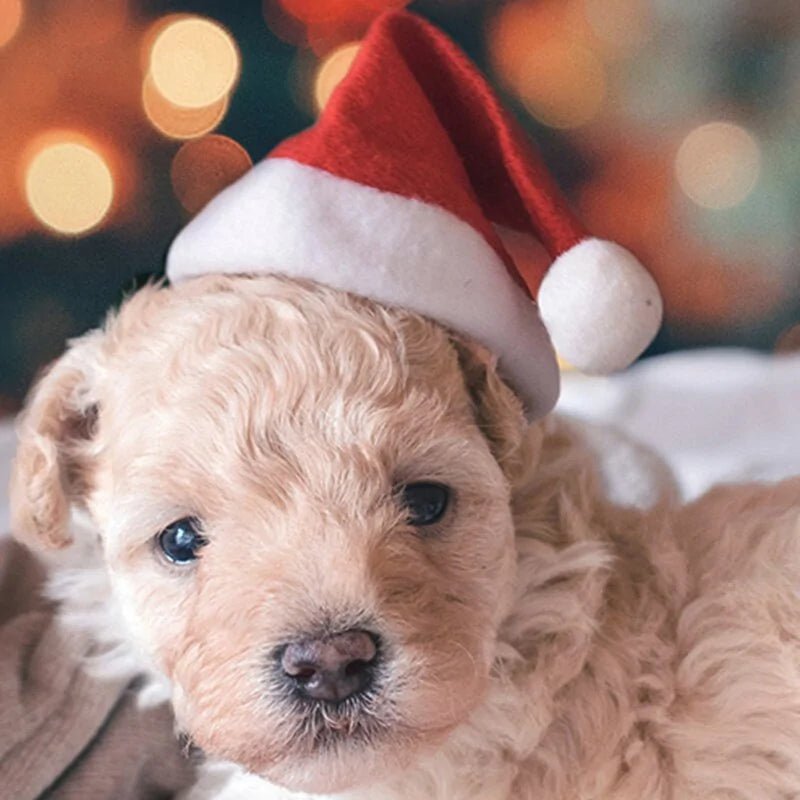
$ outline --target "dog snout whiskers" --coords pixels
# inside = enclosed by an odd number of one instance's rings
[[[379,641],[377,636],[364,630],[348,630],[337,634],[289,643],[279,652],[279,666],[283,676],[301,696],[313,700],[338,703],[348,698],[368,691],[372,686],[374,679],[374,669],[379,651]]]

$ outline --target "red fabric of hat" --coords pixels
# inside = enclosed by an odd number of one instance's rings
[[[266,159],[213,200],[176,239],[168,256],[167,273],[174,282],[210,272],[271,273],[311,279],[385,303],[413,309],[481,342],[498,356],[501,371],[522,395],[531,418],[547,413],[557,398],[558,374],[551,341],[564,358],[585,371],[606,372],[626,366],[649,344],[661,321],[661,300],[653,279],[631,254],[616,244],[590,238],[566,204],[536,152],[501,105],[480,73],[445,35],[425,20],[404,11],[381,16],[370,30],[351,69],[314,126],[279,145]],[[497,224],[536,235],[554,260],[545,275],[514,264],[495,231]]]
[[[270,155],[289,158],[381,190],[419,199],[446,209],[480,231],[514,272],[516,268],[501,244],[492,223],[534,234],[554,259],[587,236],[524,134],[501,106],[485,79],[444,33],[410,13],[398,12],[381,17],[372,27],[345,81],[335,90],[316,126],[279,144]],[[544,274],[522,275],[530,296],[535,297]]]

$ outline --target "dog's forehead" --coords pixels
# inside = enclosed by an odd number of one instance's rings
[[[223,283],[225,291],[186,290],[172,294],[156,294],[122,309],[116,329],[115,355],[108,371],[104,403],[111,435],[133,439],[158,433],[166,443],[172,430],[188,450],[201,438],[208,444],[219,438],[219,449],[236,447],[261,436],[284,437],[294,434],[298,442],[324,437],[339,446],[368,439],[395,438],[400,428],[412,439],[423,438],[448,419],[457,427],[469,412],[469,402],[456,353],[444,329],[408,312],[395,311],[324,289],[268,279],[260,281]]]
[[[308,286],[275,279],[226,284],[227,291],[201,291],[202,281],[178,291],[152,294],[144,303],[130,302],[123,308],[113,329],[115,342],[111,382],[136,381],[140,391],[155,390],[167,402],[179,385],[198,392],[215,391],[215,385],[224,382],[290,389],[292,384],[303,384],[304,391],[347,391],[364,396],[406,387],[430,385],[434,389],[446,388],[459,373],[456,355],[446,332],[439,326],[416,315],[315,286]]]

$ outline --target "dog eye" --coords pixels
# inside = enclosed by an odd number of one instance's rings
[[[408,522],[415,526],[426,526],[438,522],[444,514],[448,505],[450,492],[448,488],[441,484],[429,482],[421,482],[404,485],[401,491],[402,502],[408,514]]]
[[[172,523],[159,533],[157,537],[158,545],[168,560],[177,565],[185,565],[196,559],[198,550],[207,543],[198,530],[199,526],[198,521],[192,518],[183,518]]]

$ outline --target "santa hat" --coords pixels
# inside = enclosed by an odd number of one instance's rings
[[[208,273],[271,273],[307,279],[421,313],[483,344],[497,355],[501,372],[521,394],[531,418],[549,412],[558,395],[558,370],[551,341],[562,358],[582,371],[606,373],[625,367],[650,343],[661,322],[661,299],[654,281],[633,255],[616,244],[591,238],[570,211],[534,150],[473,65],[444,34],[425,21],[404,11],[382,15],[372,26],[351,69],[313,127],[279,145],[269,156],[210,202],[174,241],[167,259],[167,275],[173,283]],[[545,273],[529,265],[515,265],[499,239],[495,224],[535,235],[554,261]]]

